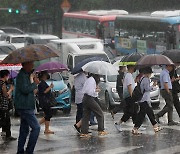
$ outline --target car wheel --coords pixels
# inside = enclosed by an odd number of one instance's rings
[[[66,114],[70,114],[71,110],[71,106],[70,108],[67,108],[63,109],[63,113]]]
[[[58,109],[52,109],[52,114],[55,115],[57,114]]]
[[[105,95],[105,101],[107,108],[107,110],[111,110],[112,108],[112,106],[111,106],[108,92],[106,90]]]

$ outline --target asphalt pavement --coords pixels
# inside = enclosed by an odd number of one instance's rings
[[[119,120],[123,113],[119,113],[115,115],[115,120],[113,120],[111,116],[108,112],[104,112],[105,118],[105,127],[109,134],[107,136],[99,137],[97,130],[97,126],[90,126],[90,130],[88,130],[92,132],[92,137],[88,139],[80,138],[72,126],[75,121],[75,116],[76,108],[74,104],[70,115],[63,115],[62,112],[58,112],[57,115],[52,118],[51,129],[56,133],[53,135],[44,135],[44,126],[42,126],[39,138],[36,147],[34,154],[180,154],[180,126],[167,126],[167,116],[161,117],[162,126],[164,129],[159,132],[155,134],[149,121],[147,119],[143,125],[146,129],[145,131],[142,131],[142,135],[136,136],[132,135],[131,131],[133,126],[131,119],[126,123],[122,125],[123,132],[117,132],[114,126],[114,122]],[[15,154],[17,146],[17,141],[5,142],[0,138],[0,154]],[[14,137],[18,137],[19,123],[20,122],[18,118],[12,118],[12,133]],[[180,121],[175,110],[174,111],[174,118],[176,121]],[[43,115],[38,115],[39,120]],[[156,113],[159,110],[155,110]]]

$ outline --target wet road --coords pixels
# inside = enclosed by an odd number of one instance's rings
[[[111,117],[109,113],[105,112],[105,127],[109,134],[103,137],[98,137],[97,132],[97,126],[91,126],[90,130],[92,133],[92,137],[88,139],[80,138],[72,127],[74,123],[75,119],[75,107],[73,107],[71,114],[68,116],[64,116],[61,112],[56,116],[52,119],[52,125],[51,130],[55,131],[55,135],[43,135],[44,126],[42,126],[41,131],[35,151],[35,154],[96,154],[94,153],[103,154],[164,154],[180,154],[180,126],[167,126],[166,121],[167,123],[166,116],[162,119],[164,129],[155,135],[151,126],[148,120],[142,125],[147,129],[144,131],[142,131],[143,134],[139,136],[134,136],[131,134],[132,124],[131,120],[125,124],[123,124],[123,132],[117,132],[114,126],[114,122]],[[17,141],[5,143],[0,138],[0,154],[16,154]],[[13,136],[18,137],[19,119],[12,119],[12,130]],[[119,120],[123,113],[118,113],[115,117],[115,121]],[[175,111],[174,112],[174,116],[177,122],[179,120]],[[159,110],[155,110],[156,113]],[[42,116],[38,116],[39,119]]]

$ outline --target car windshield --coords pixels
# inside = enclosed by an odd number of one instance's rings
[[[47,40],[41,39],[36,39],[35,42],[37,44],[47,44],[48,43]]]
[[[75,57],[75,65],[79,63],[80,62],[85,59],[94,57],[98,57],[102,58],[103,61],[109,62],[109,61],[108,57],[104,54],[97,54],[95,55],[79,55]]]
[[[12,52],[11,51],[15,49],[15,48],[8,46],[0,46],[0,55],[8,54]]]
[[[108,82],[116,82],[117,80],[117,75],[108,75],[107,78]]]
[[[23,37],[16,37],[12,38],[11,44],[12,43],[25,43],[25,38]]]
[[[52,81],[59,81],[63,80],[63,79],[60,73],[57,72],[57,73],[50,74],[50,77]]]

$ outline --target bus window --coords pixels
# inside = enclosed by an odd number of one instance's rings
[[[68,67],[71,71],[73,68],[73,59],[72,55],[68,55],[67,64]]]

